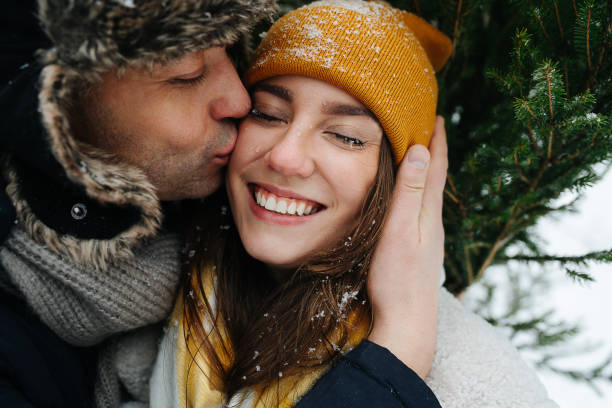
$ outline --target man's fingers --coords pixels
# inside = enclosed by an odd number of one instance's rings
[[[430,155],[429,151],[425,146],[419,145],[414,145],[407,152],[400,166],[396,179],[396,183],[386,224],[388,228],[392,229],[406,227],[410,225],[415,225],[418,221],[421,208],[430,160]]]
[[[392,199],[381,239],[394,241],[406,239],[403,234],[420,234],[422,229],[432,232],[442,228],[442,217],[443,191],[445,184],[448,165],[448,154],[443,117],[437,116],[434,131],[429,149],[421,145],[414,145],[407,152],[399,168]]]
[[[434,133],[431,140],[430,145],[431,162],[430,164],[422,203],[425,214],[439,218],[442,210],[443,200],[443,192],[446,180],[448,165],[448,151],[443,117],[438,116],[435,125]]]

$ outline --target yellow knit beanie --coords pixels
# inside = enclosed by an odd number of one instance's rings
[[[322,80],[343,89],[361,101],[379,120],[391,144],[396,162],[400,162],[409,146],[416,143],[428,145],[433,131],[437,100],[437,85],[434,73],[444,65],[452,50],[451,42],[447,37],[422,19],[412,14],[392,7],[386,3],[377,1],[345,0],[326,0],[315,2],[295,10],[283,16],[269,30],[255,53],[253,62],[244,77],[247,88],[262,80],[281,75],[302,75]]]

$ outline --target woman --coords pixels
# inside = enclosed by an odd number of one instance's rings
[[[318,2],[289,13],[272,26],[259,48],[245,80],[252,93],[252,111],[242,122],[226,178],[227,192],[208,202],[190,253],[194,255],[182,298],[175,310],[173,323],[164,341],[153,378],[151,406],[291,406],[308,400],[318,388],[312,388],[326,370],[336,370],[335,363],[348,361],[371,376],[377,370],[358,358],[370,351],[368,340],[386,347],[424,379],[431,365],[435,336],[438,272],[442,262],[442,234],[439,216],[426,228],[439,243],[429,266],[406,287],[405,280],[383,284],[387,299],[405,306],[395,322],[377,320],[377,303],[369,305],[366,294],[382,290],[376,285],[366,288],[367,275],[378,240],[391,197],[396,167],[412,143],[428,144],[433,130],[437,92],[434,74],[444,63],[451,49],[449,40],[421,19],[382,3],[350,1]],[[413,389],[414,395],[393,390],[385,400],[376,401],[376,406],[439,406],[435,398],[413,371],[402,371],[404,389]],[[439,155],[446,147],[439,131],[431,148]],[[167,372],[176,373],[169,387],[157,387]],[[441,178],[432,194],[440,196],[444,182]],[[416,167],[426,168],[426,163],[416,160]],[[365,399],[367,393],[354,392]]]

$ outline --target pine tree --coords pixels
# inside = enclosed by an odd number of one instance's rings
[[[459,295],[493,266],[504,267],[513,286],[504,312],[495,316],[487,307],[499,289],[485,279],[480,282],[488,295],[482,298],[478,308],[491,323],[507,327],[511,338],[527,333],[532,340],[523,347],[541,351],[550,346],[567,344],[580,330],[556,318],[553,310],[521,320],[521,311],[530,306],[529,295],[519,284],[526,278],[534,285],[541,285],[546,277],[526,273],[511,260],[563,268],[571,279],[581,282],[593,280],[582,268],[592,262],[612,263],[612,249],[570,257],[546,253],[532,228],[540,218],[574,210],[575,202],[555,207],[555,200],[566,191],[580,192],[598,181],[595,166],[609,165],[612,157],[612,22],[612,0],[450,0],[438,1],[401,0],[389,2],[393,5],[421,16],[450,37],[454,46],[454,53],[438,76],[440,90],[438,112],[446,118],[450,165],[445,193],[444,221],[446,234],[445,255],[446,287]],[[560,372],[577,380],[601,379],[612,382],[612,376],[606,373],[612,357],[586,372]],[[552,363],[555,357],[546,350],[536,364],[558,371]],[[309,1],[280,0],[283,13]]]

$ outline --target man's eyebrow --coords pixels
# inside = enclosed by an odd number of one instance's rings
[[[291,103],[293,99],[292,93],[286,88],[281,86],[265,83],[258,83],[252,88],[252,93],[260,91],[267,92],[280,98],[286,101]]]
[[[360,107],[352,105],[337,103],[325,103],[322,107],[322,112],[326,114],[340,115],[353,116],[360,116],[364,115],[372,118],[377,121],[378,121],[375,115],[371,111],[364,107]]]
[[[187,64],[194,71],[206,65],[205,59],[202,57],[203,51],[193,54],[186,55],[176,58],[171,59],[167,61],[160,62],[158,66],[159,72],[166,74],[170,73],[182,64]]]

